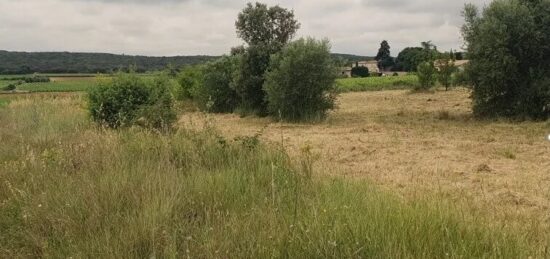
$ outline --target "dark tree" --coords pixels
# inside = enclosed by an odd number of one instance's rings
[[[381,43],[381,45],[375,58],[375,60],[379,61],[379,62],[383,60],[391,57],[390,47],[389,43],[385,40],[384,39]]]
[[[523,118],[546,119],[550,118],[550,61],[550,15],[550,1],[544,0],[502,0],[493,2],[481,12],[473,5],[467,5],[463,13],[466,21],[462,29],[464,39],[467,45],[467,54],[470,62],[466,69],[467,77],[471,82],[473,90],[472,96],[474,113],[479,116],[499,116]]]
[[[265,100],[265,93],[262,88],[265,81],[265,74],[269,66],[271,55],[278,53],[294,36],[300,25],[294,18],[294,12],[278,6],[268,7],[267,5],[259,3],[253,4],[249,3],[245,9],[239,14],[236,23],[237,35],[248,44],[248,48],[242,53],[240,63],[237,67],[235,82],[234,87],[241,99],[240,108],[239,110],[245,112],[251,112],[261,115],[267,115],[267,104]]]

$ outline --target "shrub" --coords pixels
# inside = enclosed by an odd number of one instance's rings
[[[354,68],[353,66],[351,73],[352,77],[359,77],[363,78],[364,77],[368,77],[369,75],[369,70],[367,67],[359,66],[355,66]]]
[[[455,71],[456,71],[456,67],[453,61],[447,58],[438,61],[438,66],[439,70],[437,74],[437,78],[440,84],[445,87],[446,92],[451,85],[452,83],[452,76]]]
[[[93,120],[108,127],[115,128],[130,126],[135,124],[160,129],[169,127],[175,119],[175,114],[172,109],[172,99],[168,87],[168,79],[161,77],[156,78],[152,81],[147,81],[134,73],[118,73],[112,80],[104,82],[100,85],[91,89],[88,95],[88,109]]]
[[[9,84],[1,89],[4,91],[12,91],[16,90],[16,85],[14,84]]]
[[[45,76],[34,75],[30,77],[25,77],[24,80],[27,83],[37,83],[50,82],[50,78]]]
[[[200,66],[187,66],[177,75],[177,79],[179,86],[176,90],[175,95],[176,99],[181,100],[188,99],[192,99],[196,96],[198,89],[202,83],[201,81],[203,76],[202,71]]]
[[[272,63],[269,70],[264,88],[267,94],[268,106],[268,110],[271,115],[279,117],[284,120],[291,121],[307,121],[323,119],[325,117],[328,110],[334,108],[335,91],[336,91],[335,79],[337,74],[335,65],[330,55],[330,46],[328,41],[318,41],[310,38],[308,39],[301,39],[290,44],[283,49],[281,53],[273,56]]]
[[[467,51],[470,62],[466,71],[472,86],[473,110],[475,115],[483,117],[495,117],[499,116],[521,118],[546,119],[550,118],[550,61],[550,50],[548,43],[550,39],[550,1],[526,1],[502,0],[493,2],[479,14],[478,9],[472,5],[467,5],[464,11],[464,15],[466,22],[462,29],[464,39],[467,45]]]
[[[205,111],[217,113],[232,113],[239,103],[239,98],[236,91],[232,88],[233,82],[233,75],[235,72],[239,60],[239,56],[225,56],[215,61],[208,63],[203,69],[202,85],[197,89],[196,98],[195,98],[200,108]]]
[[[436,81],[436,71],[432,63],[430,62],[424,62],[419,65],[417,69],[417,73],[419,81],[420,84],[416,87],[416,90],[427,90],[434,86]]]

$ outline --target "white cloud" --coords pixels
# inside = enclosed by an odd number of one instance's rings
[[[229,51],[230,47],[241,44],[235,33],[234,22],[238,13],[248,1],[232,0],[101,0],[0,0],[0,49],[27,51],[77,51],[156,55],[224,54]],[[460,12],[465,2],[459,0],[266,0],[267,4],[277,4],[294,10],[302,26],[298,35],[331,39],[334,52],[370,55],[374,55],[382,39],[389,40],[394,55],[405,46],[416,46],[422,41],[431,40],[443,50],[461,47],[459,28],[462,22]],[[471,0],[475,4],[482,5],[489,0]]]

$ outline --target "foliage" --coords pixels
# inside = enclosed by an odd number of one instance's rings
[[[202,63],[217,58],[209,56],[187,56],[165,57],[156,57],[119,55],[99,53],[80,53],[58,52],[9,52],[0,50],[0,74],[20,74],[43,73],[108,73],[126,68],[131,65],[136,65],[136,72],[155,71],[159,71],[164,70],[170,63],[175,67],[179,67],[185,65],[190,65]]]
[[[26,77],[25,76],[25,80],[24,78],[25,83],[45,83],[50,82],[50,78],[46,76],[36,75],[32,75],[34,76]]]
[[[237,29],[238,36],[246,42],[249,46],[256,45],[270,46],[275,49],[280,49],[293,38],[300,25],[294,18],[294,12],[278,6],[267,7],[269,6],[258,2],[253,5],[252,3],[248,3],[246,7],[238,16],[238,18],[235,24]]]
[[[427,90],[434,86],[437,78],[436,77],[436,70],[431,62],[423,62],[418,66],[417,70],[417,74],[419,82],[419,84],[416,88],[416,90]]]
[[[265,101],[265,93],[263,90],[263,85],[265,81],[265,74],[269,66],[271,55],[277,52],[269,46],[261,45],[250,45],[242,56],[236,56],[240,58],[234,74],[234,87],[240,99],[239,107],[241,112],[247,112],[255,113],[258,115],[266,115],[267,111],[267,104]]]
[[[480,13],[474,5],[467,5],[464,11],[464,15],[466,22],[462,29],[464,39],[467,44],[467,50],[470,63],[466,70],[473,87],[473,111],[478,116],[499,116],[523,118],[545,119],[550,118],[550,61],[550,48],[548,42],[550,42],[550,1],[546,0],[529,1],[525,0],[501,0],[493,2]]]
[[[422,62],[429,62],[433,61],[438,58],[440,54],[435,46],[429,41],[427,42],[422,42],[420,47],[408,47],[402,50],[398,55],[395,61],[395,65],[393,70],[397,71],[399,70],[403,71],[414,72]]]
[[[437,73],[437,78],[440,84],[445,87],[446,91],[447,91],[450,86],[452,85],[453,81],[453,73],[455,73],[457,69],[454,63],[454,61],[448,58],[444,58],[437,61],[438,72]]]
[[[419,84],[417,75],[408,75],[406,76],[378,77],[356,78],[351,78],[337,79],[337,88],[339,92],[350,92],[373,91],[387,90],[404,89],[409,89],[413,87],[417,87]]]
[[[397,66],[395,67],[399,70],[406,71],[415,71],[419,64],[423,62],[424,61],[423,50],[422,48],[418,47],[407,47],[400,52],[396,60]]]
[[[390,47],[389,43],[385,40],[383,40],[377,54],[375,58],[378,62],[378,66],[383,70],[385,70],[390,67],[394,66],[394,60],[391,56]]]
[[[1,90],[6,91],[13,91],[17,89],[15,88],[17,88],[15,84],[11,83],[1,88]]]
[[[367,67],[361,66],[356,66],[352,68],[351,73],[352,77],[368,77],[369,75],[369,70]]]
[[[262,88],[265,81],[265,74],[270,62],[271,55],[275,54],[281,50],[294,36],[300,25],[294,18],[294,12],[277,6],[268,7],[267,5],[259,3],[253,4],[249,3],[246,8],[239,13],[238,18],[235,24],[237,29],[237,35],[249,45],[245,50],[241,49],[235,53],[241,53],[241,57],[238,68],[235,73],[235,77],[234,86],[240,98],[240,110],[244,112],[251,112],[261,115],[267,114],[267,104],[265,101],[265,94]]]
[[[180,100],[189,99],[193,99],[197,94],[197,92],[202,83],[202,79],[203,75],[201,66],[187,66],[183,68],[181,72],[177,75],[178,87],[175,93],[176,99]]]
[[[92,119],[99,123],[112,128],[116,128],[129,126],[137,124],[158,129],[167,129],[175,121],[175,115],[172,109],[172,101],[168,85],[168,79],[164,77],[155,78],[153,81],[148,81],[132,72],[130,73],[120,73],[111,80],[104,82],[98,86],[90,89],[88,96],[88,109]]]
[[[328,41],[318,41],[311,38],[306,39],[301,39],[291,43],[283,49],[281,53],[274,55],[267,77],[264,88],[266,92],[266,98],[268,102],[268,110],[271,115],[275,116],[287,121],[312,121],[324,119],[328,110],[334,108],[336,68],[334,63],[330,55],[330,45]]]
[[[217,113],[232,113],[239,103],[239,99],[236,91],[232,88],[234,71],[236,70],[238,63],[238,56],[225,56],[217,60],[206,64],[203,69],[201,85],[197,90],[195,99],[202,110]]]
[[[458,70],[457,72],[452,75],[452,85],[459,86],[470,87],[470,81],[468,77],[468,72],[467,74],[466,70]]]
[[[390,47],[389,43],[385,40],[384,39],[381,43],[381,45],[375,58],[375,60],[380,61],[381,61],[387,58],[391,57]]]
[[[211,131],[201,132],[180,131],[164,135],[138,129],[122,129],[118,131],[105,131],[91,125],[82,110],[79,96],[38,98],[33,101],[18,100],[11,109],[0,109],[0,198],[0,250],[5,258],[64,258],[68,257],[159,258],[279,258],[492,258],[542,258],[544,249],[529,245],[526,234],[485,226],[481,220],[464,221],[464,210],[435,200],[412,199],[406,202],[366,181],[321,177],[307,178],[308,173],[293,165],[288,154],[262,144],[253,149],[225,139]],[[313,175],[327,175],[329,172],[318,172]]]

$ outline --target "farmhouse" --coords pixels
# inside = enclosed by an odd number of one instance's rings
[[[353,63],[351,67],[347,67],[341,68],[341,75],[345,77],[351,77],[352,75],[351,70],[352,72],[352,68],[357,67],[364,67],[368,68],[370,74],[371,73],[380,73],[380,70],[378,66],[378,62],[375,60],[371,60],[373,61],[361,61]]]

